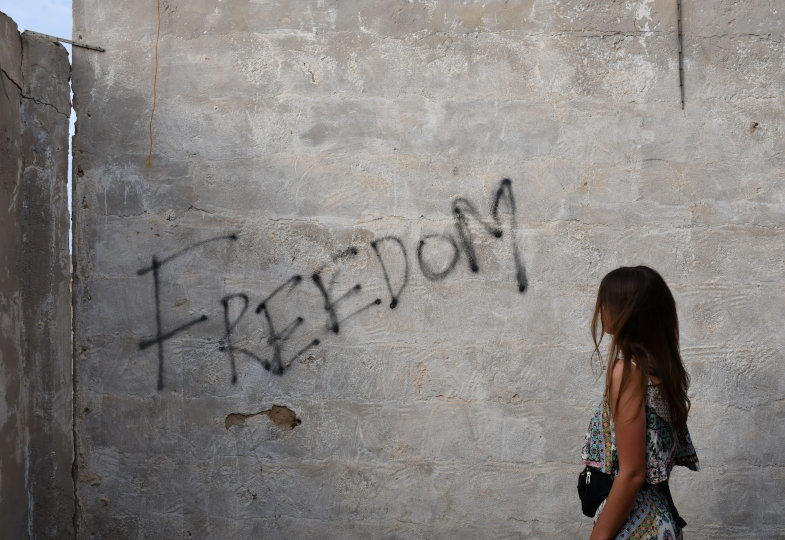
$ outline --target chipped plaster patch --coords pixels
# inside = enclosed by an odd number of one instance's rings
[[[296,413],[287,407],[283,406],[273,405],[271,409],[249,414],[241,413],[232,413],[228,415],[225,420],[225,427],[227,430],[234,426],[243,426],[248,418],[261,415],[266,415],[280,430],[291,430],[301,424],[301,420],[296,417]]]
[[[649,24],[652,20],[651,13],[654,1],[655,0],[642,0],[638,2],[627,2],[626,8],[634,10],[634,14],[636,23],[636,28],[641,31],[647,32],[651,31]]]

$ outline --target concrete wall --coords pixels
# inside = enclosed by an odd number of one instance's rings
[[[693,381],[691,427],[704,470],[674,473],[674,495],[692,538],[759,538],[785,535],[783,447],[785,436],[784,232],[785,54],[782,42],[785,9],[770,0],[684,2],[685,110],[680,108],[675,1],[404,2],[163,0],[152,167],[146,168],[155,61],[156,15],[154,2],[74,0],[75,36],[107,48],[106,54],[75,50],[75,285],[79,530],[84,537],[251,537],[588,538],[591,522],[581,516],[575,488],[582,438],[603,383],[590,368],[589,318],[600,277],[618,265],[644,263],[659,269],[675,291],[682,323],[682,350]],[[482,225],[500,226],[499,239]]]
[[[68,246],[69,214],[67,204],[68,120],[70,109],[69,84],[70,69],[67,52],[62,46],[18,32],[15,22],[0,12],[0,212],[0,390],[0,520],[3,538],[68,537],[73,535],[74,491],[71,472],[73,460],[70,265]]]

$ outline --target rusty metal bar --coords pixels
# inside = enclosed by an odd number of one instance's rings
[[[75,42],[71,40],[42,33],[37,32],[29,30],[24,30],[32,35],[43,38],[48,39],[55,42],[62,42],[70,44],[77,47],[93,50],[100,52],[105,52],[104,48],[98,46],[90,45],[83,43]]]

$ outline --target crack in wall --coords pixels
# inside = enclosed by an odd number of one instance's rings
[[[10,100],[5,84],[5,80],[10,81],[19,91],[20,96],[25,99],[32,101],[37,104],[53,108],[58,113],[70,119],[70,110],[68,114],[59,110],[55,105],[32,97],[25,94],[21,85],[9,75],[7,71],[0,66],[0,81],[4,95]]]
[[[37,104],[50,107],[55,110],[55,112],[68,118],[69,118],[69,115],[61,111],[54,105],[37,99],[31,96],[28,96],[20,92],[20,96],[25,99],[32,101]]]
[[[232,426],[243,426],[248,418],[262,415],[266,415],[280,430],[289,431],[301,424],[301,420],[297,417],[295,412],[285,406],[273,405],[271,409],[260,411],[256,413],[232,413],[228,415],[225,420],[225,427],[228,431]]]
[[[64,116],[68,119],[70,119],[70,106],[68,114],[59,110],[55,105],[35,98],[24,93],[23,87],[18,84],[9,77],[8,78],[19,88],[20,96],[23,98],[32,101],[37,104],[50,107],[55,110],[55,112]],[[27,53],[24,40],[20,33],[21,47],[21,66],[23,79],[27,78],[24,72],[24,64],[25,54]],[[70,72],[70,60],[69,62],[69,74]],[[30,39],[29,34],[27,39]]]
[[[10,98],[8,94],[7,89],[5,85],[5,78],[7,78],[7,75],[6,75],[4,70],[0,67],[0,85],[6,98],[10,101]]]
[[[18,83],[0,66],[0,81],[2,81],[3,90],[6,90],[4,80],[6,79],[13,83],[19,90],[21,95],[22,89],[19,83]],[[7,91],[5,96],[8,96]]]

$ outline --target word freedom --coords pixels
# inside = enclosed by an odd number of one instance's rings
[[[319,338],[295,346],[299,330],[305,322],[302,316],[282,322],[275,318],[270,305],[283,293],[310,282],[323,304],[327,321],[324,334],[338,334],[346,321],[369,309],[382,304],[382,299],[378,298],[347,311],[347,306],[363,289],[359,283],[340,293],[333,292],[332,281],[326,280],[322,269],[307,277],[295,274],[254,305],[246,293],[229,294],[219,300],[222,308],[224,333],[220,342],[220,350],[225,351],[230,364],[232,384],[237,383],[236,354],[244,355],[256,361],[267,370],[280,375],[301,355],[320,344]],[[486,234],[494,238],[509,238],[516,284],[520,293],[525,292],[528,284],[525,268],[516,242],[516,208],[510,179],[502,179],[499,184],[491,205],[490,218],[481,216],[476,207],[466,198],[457,198],[452,201],[455,235],[448,232],[426,234],[419,241],[415,250],[417,265],[423,276],[430,281],[439,281],[448,277],[455,269],[463,254],[472,273],[480,270],[469,224],[470,219],[475,220]],[[195,243],[163,258],[153,256],[151,265],[136,271],[139,276],[151,274],[153,278],[156,330],[155,336],[138,342],[142,350],[156,345],[158,357],[158,390],[164,388],[165,343],[184,331],[208,320],[206,314],[172,327],[163,323],[166,316],[161,304],[161,273],[168,263],[205,244],[222,241],[232,242],[238,239],[237,234],[227,234]],[[398,236],[383,236],[369,243],[381,270],[389,296],[389,309],[396,309],[409,280],[410,266],[409,255],[403,242]],[[268,358],[246,348],[235,345],[234,335],[240,321],[247,316],[258,316],[266,328],[266,345],[270,350]],[[447,260],[437,265],[427,257],[428,248],[440,242],[452,252]],[[331,257],[333,263],[357,256],[359,252],[356,246],[352,246]],[[508,211],[508,221],[504,223],[499,210],[504,202]],[[402,275],[391,276],[391,268],[402,268]],[[390,264],[395,256],[399,257],[398,265]]]

